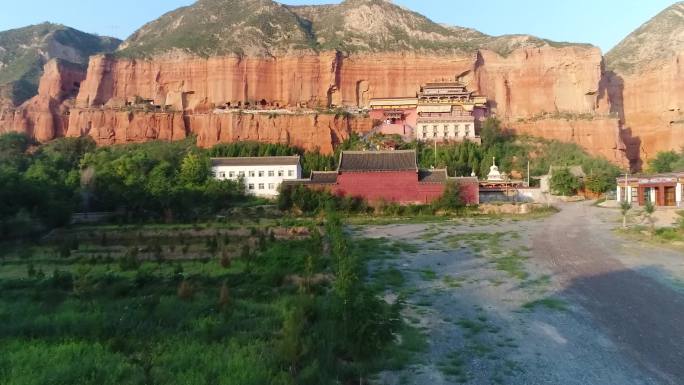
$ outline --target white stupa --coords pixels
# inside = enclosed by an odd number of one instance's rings
[[[496,165],[495,160],[495,156],[493,159],[493,164],[490,168],[490,171],[487,177],[487,181],[490,182],[503,182],[504,180],[504,176],[500,173],[498,168]]]

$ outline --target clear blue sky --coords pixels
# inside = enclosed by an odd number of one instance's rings
[[[559,41],[586,42],[599,46],[606,52],[625,36],[660,11],[672,4],[675,0],[530,0],[489,0],[484,2],[455,0],[395,0],[394,2],[423,14],[437,22],[474,28],[491,35],[518,33],[528,34]],[[118,0],[112,1],[88,0],[2,0],[3,4],[0,14],[0,31],[46,21],[61,23],[88,32],[125,38],[142,25],[177,7],[191,4],[195,0]],[[340,2],[332,0],[283,0],[288,4],[318,4]]]

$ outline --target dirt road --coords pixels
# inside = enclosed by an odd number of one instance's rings
[[[588,204],[563,205],[561,212],[543,220],[464,220],[431,224],[397,224],[381,226],[363,226],[356,229],[356,236],[410,244],[393,258],[378,259],[371,265],[372,279],[385,284],[387,298],[404,297],[407,306],[403,317],[424,336],[427,345],[407,368],[380,373],[376,384],[488,384],[524,385],[547,384],[580,385],[665,385],[684,384],[684,255],[622,238],[612,230],[620,224],[618,210],[596,208]]]
[[[611,232],[614,222],[607,220],[605,210],[582,204],[565,206],[561,213],[547,219],[545,223],[533,237],[533,255],[536,260],[547,264],[566,289],[565,294],[586,309],[599,328],[608,336],[622,352],[665,384],[684,384],[684,295],[663,281],[671,274],[670,269],[677,269],[684,261],[684,254],[635,243],[618,237]],[[654,270],[661,270],[659,275],[648,274]],[[641,258],[634,264],[627,261],[635,262],[634,255]]]

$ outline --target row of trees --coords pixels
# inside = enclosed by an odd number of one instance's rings
[[[80,165],[84,175],[83,188],[89,201],[89,208],[95,210],[110,211],[122,209],[138,218],[149,216],[160,218],[170,221],[175,218],[192,219],[219,211],[245,199],[243,186],[233,181],[221,181],[212,177],[209,155],[204,151],[198,149],[189,141],[168,143],[158,142],[137,145],[119,146],[98,149],[97,151],[85,154]]]
[[[41,228],[58,226],[68,223],[72,213],[78,206],[80,199],[78,192],[80,181],[79,163],[85,153],[94,150],[95,146],[91,140],[83,139],[65,139],[53,142],[37,148],[31,147],[31,143],[25,136],[13,133],[0,136],[0,238],[15,235],[25,235]]]

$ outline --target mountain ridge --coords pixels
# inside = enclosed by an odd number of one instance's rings
[[[418,52],[474,52],[479,49],[490,49],[504,56],[517,48],[528,46],[591,46],[590,44],[556,42],[527,35],[490,36],[473,29],[439,24],[418,13],[385,0],[346,0],[338,4],[312,5],[286,5],[270,0],[200,0],[194,4],[174,10],[146,24],[124,41],[117,54],[124,57],[152,57],[174,52],[180,52],[202,56],[240,55],[253,56],[275,56],[301,52],[339,51],[350,53],[363,52],[388,52],[407,50]]]
[[[684,51],[684,1],[675,3],[644,23],[634,31],[628,35],[605,55],[606,63],[609,68],[622,73],[631,74],[645,67],[656,65]]]

